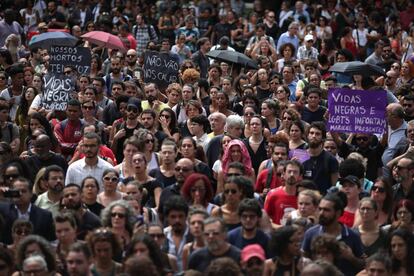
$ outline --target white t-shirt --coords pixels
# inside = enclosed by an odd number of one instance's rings
[[[368,34],[368,31],[365,27],[364,30],[356,29],[353,30],[352,35],[356,43],[360,46],[364,47],[367,43],[367,39],[366,35]]]

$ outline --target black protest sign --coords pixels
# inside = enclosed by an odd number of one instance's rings
[[[145,52],[144,59],[144,81],[147,83],[151,82],[156,83],[161,90],[164,90],[169,84],[178,82],[179,62],[179,57],[176,55],[168,53],[162,53],[153,51]]]
[[[59,46],[52,46],[50,49],[50,55],[49,68],[50,72],[57,74],[63,74],[64,66],[72,66],[76,68],[80,75],[86,74],[86,75],[90,74],[91,66],[91,53],[89,48],[81,47]]]
[[[67,77],[63,75],[58,75],[50,74],[45,76],[45,87],[42,100],[43,107],[47,110],[66,110],[67,104],[72,94],[75,90],[74,80],[70,77]]]

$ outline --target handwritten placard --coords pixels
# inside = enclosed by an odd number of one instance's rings
[[[74,66],[80,75],[86,75],[90,74],[91,66],[91,53],[89,48],[81,47],[57,46],[52,46],[50,49],[50,55],[49,68],[50,72],[57,74],[63,74],[64,66]]]
[[[74,88],[74,81],[72,78],[61,75],[50,74],[45,76],[45,88],[42,99],[43,107],[47,110],[59,110],[61,111],[66,110],[67,104],[70,98],[72,93],[75,89]]]
[[[146,51],[144,57],[144,80],[146,83],[151,82],[156,83],[161,90],[163,90],[170,84],[179,82],[178,76],[179,68],[179,57],[176,55],[168,53],[163,53],[152,51]]]
[[[386,91],[382,90],[362,90],[340,89],[332,89],[328,91],[328,106],[329,114],[328,127],[329,131],[355,133],[367,133],[382,134],[385,130],[386,124],[385,115],[385,111],[387,104],[387,100]]]

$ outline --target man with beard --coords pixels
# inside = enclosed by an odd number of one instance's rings
[[[126,56],[126,60],[127,66],[126,65],[127,74],[128,74],[139,80],[143,80],[144,74],[144,73],[141,67],[137,64],[137,60],[138,56],[136,50],[134,49],[129,49],[127,52]]]
[[[62,168],[56,165],[51,165],[45,168],[44,178],[47,183],[47,188],[48,190],[44,193],[40,194],[35,202],[35,205],[43,209],[50,211],[55,216],[59,211],[59,204],[62,197],[62,193],[64,186],[64,172]]]
[[[194,164],[190,159],[186,158],[182,158],[175,163],[174,174],[176,180],[175,184],[169,186],[162,190],[160,197],[158,211],[161,217],[163,214],[164,203],[172,196],[175,195],[180,195],[181,188],[188,176],[194,173]]]
[[[397,164],[393,168],[392,175],[397,184],[393,186],[393,202],[398,202],[403,199],[407,199],[414,200],[414,189],[413,185],[414,167],[414,160],[407,156],[400,159]]]
[[[12,224],[18,219],[29,220],[33,226],[33,234],[40,235],[50,241],[52,241],[56,238],[54,233],[53,220],[51,212],[42,209],[32,204],[31,201],[33,195],[29,180],[19,176],[12,184],[12,189],[19,191],[20,196],[12,198],[12,202],[8,203],[0,203],[0,214],[3,218],[6,231],[2,233],[2,239],[7,244],[12,243]]]
[[[100,218],[83,206],[81,199],[81,190],[80,186],[74,183],[69,183],[64,187],[63,192],[63,197],[61,203],[61,211],[68,211],[72,212],[76,219],[77,231],[77,239],[83,240],[89,232],[97,228],[101,227],[101,223]]]
[[[189,262],[188,269],[193,269],[202,272],[204,272],[212,261],[219,258],[224,257],[228,257],[232,259],[238,264],[240,260],[240,250],[236,247],[226,242],[226,238],[227,234],[226,227],[224,222],[221,218],[213,217],[208,217],[204,222],[204,232],[205,242],[207,246],[192,253],[189,258]]]
[[[117,96],[113,94],[110,88],[113,88],[112,85],[113,82],[116,81],[122,82],[131,80],[133,78],[132,77],[128,75],[121,72],[122,66],[121,58],[116,56],[112,56],[110,60],[110,65],[111,73],[108,74],[103,77],[105,81],[106,84],[107,94],[110,98],[111,96],[115,97]]]
[[[85,134],[82,140],[82,146],[85,157],[71,164],[68,168],[65,183],[74,183],[80,186],[80,184],[86,176],[93,176],[97,180],[102,190],[102,177],[103,173],[106,169],[113,168],[111,164],[98,157],[99,148],[101,144],[101,140],[97,133],[86,133]]]
[[[142,106],[142,110],[146,110],[149,109],[154,110],[157,114],[163,109],[169,106],[159,100],[160,96],[160,92],[157,85],[154,83],[149,83],[144,86],[144,91],[146,98],[146,100],[142,101],[141,106]]]
[[[274,227],[278,227],[286,223],[286,218],[289,213],[297,208],[297,185],[300,184],[303,178],[304,169],[302,165],[299,161],[295,160],[291,160],[286,163],[283,176],[285,185],[272,190],[267,194],[264,205],[264,209],[269,217],[272,219],[272,223]]]
[[[302,250],[307,258],[311,253],[311,243],[314,238],[324,233],[337,237],[337,239],[341,244],[339,258],[335,265],[346,275],[356,275],[364,267],[363,250],[363,246],[360,237],[353,230],[338,222],[338,220],[342,215],[347,202],[346,195],[341,192],[337,193],[330,193],[324,196],[319,205],[319,223],[306,231],[302,245]]]
[[[156,112],[152,109],[145,109],[147,110],[143,110],[140,116],[140,121],[145,129],[146,129],[152,133],[153,133],[158,142],[158,145],[162,143],[164,139],[168,137],[165,133],[157,128],[157,126],[156,122],[157,116]],[[159,149],[155,149],[156,151]]]
[[[106,96],[104,94],[105,80],[101,77],[97,77],[92,80],[92,84],[95,88],[97,93],[96,94],[95,98],[97,106],[102,107],[100,108],[104,109],[108,106],[114,102]]]
[[[86,243],[78,242],[72,244],[66,256],[66,262],[67,272],[69,276],[91,276],[93,275],[90,269],[92,262],[92,255],[89,248]]]
[[[260,276],[263,274],[264,268],[264,263],[266,259],[264,250],[263,249],[259,244],[252,244],[243,248],[241,252],[241,266],[245,274],[243,275],[254,276]]]
[[[241,250],[247,246],[253,244],[257,244],[263,249],[261,250],[266,250],[268,246],[269,238],[262,230],[258,229],[261,217],[262,217],[262,211],[260,206],[257,200],[253,198],[244,198],[240,203],[238,209],[238,214],[242,225],[230,231],[227,235],[227,239],[229,243]]]
[[[66,19],[64,15],[58,11],[57,10],[57,5],[56,1],[49,1],[47,7],[47,12],[43,17],[43,21],[48,23],[48,28],[53,29],[62,29],[65,27],[66,23]]]
[[[403,98],[403,105],[405,116],[405,121],[408,122],[414,119],[414,95],[405,95]]]
[[[54,164],[60,166],[66,172],[68,165],[65,159],[59,154],[54,153],[51,149],[52,144],[51,143],[50,137],[44,134],[38,135],[34,143],[34,148],[33,155],[29,156],[25,161],[30,171],[31,179],[34,180],[37,173],[41,168],[49,166]]]
[[[331,187],[335,185],[338,179],[338,169],[339,165],[338,162],[334,156],[328,152],[324,150],[323,145],[326,138],[326,128],[324,122],[312,122],[308,134],[308,139],[309,149],[307,150],[310,157],[308,160],[303,163],[304,169],[304,175],[305,179],[313,180],[318,186],[319,191],[323,194],[326,194],[327,190]]]
[[[182,257],[183,253],[184,245],[192,240],[192,237],[186,223],[189,207],[185,200],[181,196],[175,195],[167,200],[163,208],[163,214],[165,218],[168,226],[164,229],[164,233],[166,238],[163,250],[169,254],[174,255],[177,259],[177,265],[178,271],[182,271],[184,269],[182,266]]]
[[[385,82],[385,87],[384,85],[385,90],[389,91],[394,94],[395,94],[397,88],[396,83],[399,74],[396,72],[391,70],[387,72],[386,71]]]

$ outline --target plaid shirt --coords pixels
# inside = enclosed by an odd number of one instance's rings
[[[158,36],[153,26],[152,25],[148,25],[144,24],[146,25],[140,26],[135,25],[133,28],[133,33],[137,42],[137,45],[136,50],[139,56],[140,55],[144,52],[144,51],[148,42],[152,40],[152,41],[156,41],[158,40]]]
[[[300,46],[298,50],[297,57],[298,60],[308,60],[310,59],[317,60],[318,54],[319,54],[317,49],[313,47],[310,47],[312,48],[308,50],[306,47],[307,46]]]

